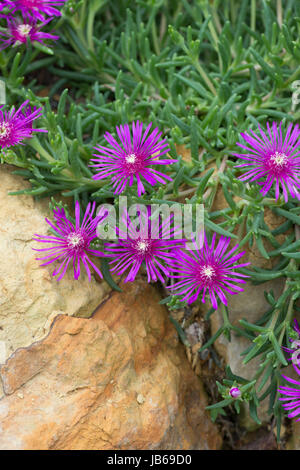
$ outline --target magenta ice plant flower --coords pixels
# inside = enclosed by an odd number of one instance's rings
[[[40,29],[42,28],[51,21],[51,18],[42,22],[38,26],[37,20],[29,16],[20,17],[14,18],[10,16],[6,16],[7,26],[7,31],[0,31],[0,51],[11,46],[15,47],[22,44],[26,44],[28,39],[33,43],[38,42],[44,45],[44,40],[50,39],[51,40],[55,40],[59,39],[59,36],[49,33],[44,32]]]
[[[115,242],[105,242],[106,256],[113,259],[110,261],[111,271],[120,276],[129,270],[124,282],[134,281],[143,263],[145,265],[149,282],[160,280],[163,284],[165,280],[163,276],[170,276],[170,262],[173,257],[173,250],[178,247],[182,246],[183,240],[178,238],[178,228],[173,226],[172,217],[167,217],[162,223],[160,220],[152,221],[150,218],[151,213],[148,207],[148,214],[140,212],[139,217],[139,230],[137,230],[135,221],[130,218],[126,211],[122,216],[124,228],[116,228],[116,233],[119,239]]]
[[[300,199],[300,195],[298,190],[300,187],[300,159],[299,155],[300,139],[299,140],[300,131],[298,125],[289,124],[285,136],[282,132],[282,123],[278,125],[273,121],[272,128],[268,122],[266,133],[259,127],[260,135],[255,134],[251,129],[249,134],[241,133],[242,138],[245,140],[246,144],[238,143],[236,144],[246,152],[242,153],[235,153],[233,154],[246,162],[237,166],[237,168],[241,168],[248,171],[238,178],[243,181],[257,182],[262,187],[260,192],[265,196],[275,183],[275,196],[277,200],[280,195],[280,186],[285,200],[287,203],[289,194],[294,198]]]
[[[0,3],[0,10],[1,12],[4,8],[9,7],[7,8],[12,8],[14,7],[13,0],[1,0]]]
[[[279,387],[278,391],[282,395],[279,399],[282,403],[284,409],[289,412],[288,417],[291,418],[299,417],[296,421],[300,421],[300,382],[290,377],[282,375],[283,378],[292,385],[296,385],[298,387],[283,386]],[[297,371],[300,376],[300,370],[294,366]]]
[[[5,7],[12,8],[11,12],[20,11],[24,14],[30,13],[40,20],[45,20],[43,15],[52,16],[61,16],[61,12],[55,7],[60,7],[64,5],[67,0],[4,0],[0,2],[0,8],[2,9]]]
[[[278,392],[282,395],[279,399],[282,403],[282,405],[285,410],[290,412],[288,415],[289,418],[293,418],[300,415],[300,382],[290,377],[283,375],[281,376],[288,382],[293,385],[297,385],[298,388],[287,386],[283,386],[279,387]],[[295,335],[296,339],[288,338],[291,343],[291,347],[283,347],[284,350],[289,353],[288,360],[292,362],[293,368],[300,377],[300,329],[297,320],[294,320],[294,325]],[[300,422],[300,417],[296,420]]]
[[[47,130],[33,128],[33,121],[42,115],[42,108],[36,109],[35,107],[33,110],[28,106],[29,100],[26,100],[17,111],[13,106],[10,111],[4,111],[3,109],[4,105],[0,106],[0,148],[2,149],[20,144],[22,144],[24,139],[32,137],[33,132],[47,132]]]
[[[217,297],[225,305],[227,305],[227,299],[225,293],[233,295],[244,290],[238,284],[247,282],[243,279],[249,277],[236,271],[239,268],[247,266],[251,263],[238,263],[239,259],[243,256],[245,252],[237,253],[238,245],[227,251],[231,239],[221,236],[216,246],[216,234],[213,234],[211,245],[209,245],[205,234],[199,233],[199,243],[193,242],[193,247],[188,247],[187,250],[177,250],[172,262],[173,266],[173,272],[171,277],[178,281],[169,287],[173,295],[181,296],[181,300],[191,304],[201,295],[202,302],[205,303],[205,297],[208,292],[214,310],[218,308]]]
[[[138,121],[132,123],[131,130],[129,124],[122,125],[116,128],[120,143],[111,134],[107,132],[104,136],[110,147],[99,146],[94,149],[100,152],[93,155],[98,158],[90,160],[95,163],[91,165],[98,171],[92,178],[96,180],[111,178],[116,195],[122,193],[128,185],[131,187],[135,180],[137,184],[138,197],[145,191],[142,179],[153,186],[158,183],[164,184],[168,181],[172,181],[172,178],[156,170],[151,166],[172,164],[176,160],[166,159],[159,159],[159,157],[165,154],[170,150],[165,139],[160,140],[162,133],[156,128],[150,133],[152,122],[148,125],[143,134],[143,124]]]
[[[57,208],[53,212],[55,223],[51,223],[47,218],[45,220],[57,235],[40,235],[36,234],[33,240],[51,245],[44,248],[33,250],[44,253],[46,255],[35,259],[44,261],[40,266],[45,266],[55,262],[59,263],[53,272],[53,276],[59,275],[58,282],[64,276],[70,263],[73,265],[74,277],[77,281],[81,272],[81,261],[86,271],[90,281],[91,275],[90,267],[94,269],[101,278],[103,277],[101,272],[98,268],[91,260],[89,256],[92,255],[99,257],[104,255],[102,252],[91,248],[91,242],[97,238],[97,226],[105,220],[107,214],[102,211],[98,215],[94,216],[95,208],[95,201],[93,204],[89,203],[86,209],[82,222],[80,222],[80,206],[77,200],[75,207],[75,225],[67,218],[64,209]]]

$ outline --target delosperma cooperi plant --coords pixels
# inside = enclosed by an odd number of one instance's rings
[[[182,342],[187,345],[184,320],[177,320],[175,313],[183,310],[187,317],[196,311],[206,324],[207,335],[199,353],[210,352],[216,357],[216,340],[231,340],[234,335],[243,336],[249,345],[238,360],[246,364],[257,359],[258,369],[246,377],[235,375],[228,364],[217,387],[222,400],[211,399],[209,409],[213,420],[224,419],[225,414],[249,409],[250,417],[260,426],[259,412],[262,400],[269,398],[270,423],[277,425],[277,435],[280,440],[280,426],[286,410],[291,418],[299,418],[299,381],[283,371],[292,356],[298,361],[299,355],[291,341],[300,332],[292,329],[292,320],[299,315],[300,279],[300,249],[299,166],[300,159],[299,62],[300,4],[295,1],[242,0],[238,9],[231,0],[191,2],[144,2],[89,2],[38,0],[0,1],[1,86],[0,133],[1,161],[15,166],[31,186],[18,193],[51,198],[52,219],[48,218],[44,233],[33,235],[33,245],[42,268],[62,284],[72,277],[74,283],[100,276],[113,288],[122,289],[127,281],[156,283]],[[176,217],[159,217],[155,237],[151,229],[155,224],[154,215],[161,204],[169,210],[176,205],[183,215],[185,205],[190,205],[193,225],[198,206],[203,205],[204,228],[202,244],[192,247],[200,234],[199,228],[191,238],[178,230]],[[258,318],[247,318],[242,308],[237,323],[231,317],[233,299],[238,298],[241,306],[256,294],[256,285],[265,285],[265,309]],[[114,208],[116,224],[111,231],[110,220],[101,209],[105,204]],[[147,230],[140,215],[128,213],[134,205],[146,207]],[[210,326],[211,314],[221,319],[213,331]],[[128,212],[122,213],[120,196],[127,198]],[[276,280],[281,287],[276,290],[271,285]],[[125,214],[125,224],[118,226]]]

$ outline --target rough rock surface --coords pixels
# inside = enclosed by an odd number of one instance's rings
[[[137,281],[131,285],[126,286],[123,293],[113,292],[90,319],[61,315],[56,318],[47,337],[41,341],[15,352],[0,369],[0,374],[6,395],[0,402],[0,449],[217,449],[222,445],[217,430],[205,409],[207,400],[200,381],[192,372],[164,306],[158,305],[159,297],[154,287]]]
[[[287,450],[300,450],[300,422],[297,422],[295,418],[292,423],[292,434],[289,439],[287,443]]]
[[[39,267],[40,262],[35,260],[36,253],[31,249],[37,246],[37,242],[31,241],[34,233],[47,233],[47,224],[44,219],[49,215],[48,201],[37,202],[30,196],[11,196],[8,192],[23,189],[27,184],[22,178],[12,174],[12,168],[3,164],[0,168],[1,179],[0,194],[0,364],[19,347],[27,346],[46,335],[53,319],[58,314],[78,315],[83,316],[90,315],[109,291],[106,283],[100,284],[93,279],[89,284],[87,277],[83,277],[79,282],[73,280],[72,272],[68,272],[63,280],[58,282],[52,276],[53,267]]]
[[[268,310],[269,306],[263,292],[273,290],[277,299],[282,292],[284,285],[284,279],[276,279],[256,286],[249,281],[243,286],[244,292],[238,294],[233,296],[228,296],[228,303],[229,319],[232,324],[239,326],[239,320],[244,318],[251,323],[255,323]],[[258,367],[259,359],[254,359],[244,366],[241,354],[249,345],[249,341],[246,338],[232,334],[231,343],[222,335],[215,343],[215,346],[220,355],[225,358],[226,363],[229,364],[232,370],[235,374],[249,379],[253,377]],[[243,248],[246,252],[242,259],[242,262],[251,262],[251,265],[266,269],[271,269],[274,258],[269,259],[264,258],[254,244],[251,248],[248,246]],[[265,215],[265,222],[272,230],[284,222],[277,216],[270,210],[266,210]],[[214,334],[222,324],[222,314],[218,311],[211,316],[212,335]],[[227,205],[222,191],[218,191],[213,210],[219,210],[223,208]],[[264,421],[268,421],[267,408],[268,404],[266,399],[258,411],[260,419]],[[246,412],[247,420],[242,420],[242,424],[250,429],[256,425]],[[266,243],[266,248],[270,250],[273,248]]]
[[[279,297],[282,292],[284,284],[281,278],[254,286],[250,281],[243,285],[244,292],[232,296],[228,295],[228,303],[229,319],[234,325],[239,325],[239,320],[243,318],[247,319],[250,323],[254,323],[265,313],[269,306],[264,296],[264,292],[273,289],[275,296]],[[240,357],[240,353],[250,344],[247,339],[233,335],[233,339],[230,343],[222,336],[215,344],[220,354],[225,357],[227,363],[230,363],[233,371],[238,375],[244,375],[246,378],[251,377],[256,370],[256,365],[254,360],[244,366]],[[251,263],[250,267],[255,266],[266,269],[272,268],[272,262],[274,262],[274,257],[268,260],[262,256],[254,243],[251,249],[248,245],[242,249],[246,251],[241,261]],[[265,214],[265,221],[268,226],[273,229],[280,225],[284,221],[268,209]],[[219,210],[223,208],[227,205],[222,191],[218,191],[215,200],[213,210]],[[218,311],[211,317],[213,333],[218,329],[222,321],[220,312]],[[273,249],[266,244],[267,249]]]

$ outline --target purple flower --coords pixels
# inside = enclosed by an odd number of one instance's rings
[[[300,160],[299,153],[300,140],[298,139],[300,132],[298,125],[293,128],[293,124],[289,124],[284,140],[282,135],[281,122],[278,129],[276,122],[273,122],[272,129],[267,122],[267,134],[259,126],[260,136],[256,135],[251,129],[250,132],[252,135],[241,133],[241,135],[246,142],[246,146],[238,142],[237,145],[244,149],[248,153],[234,155],[247,162],[236,166],[249,170],[238,178],[244,181],[255,181],[262,186],[261,193],[265,196],[275,182],[275,198],[279,199],[280,186],[282,187],[283,195],[286,202],[288,201],[288,191],[293,198],[300,199],[298,189],[300,186],[299,174],[300,176]],[[256,181],[262,178],[264,181]]]
[[[161,155],[165,154],[170,150],[165,139],[160,141],[161,134],[156,127],[149,135],[149,133],[152,123],[148,125],[143,135],[143,124],[138,121],[132,123],[132,136],[128,124],[116,128],[121,144],[118,143],[111,134],[107,132],[104,136],[110,147],[99,146],[94,148],[100,152],[100,154],[94,154],[97,158],[90,161],[96,162],[91,166],[97,169],[98,173],[92,177],[97,180],[111,177],[116,194],[122,193],[125,189],[127,185],[131,186],[136,178],[137,183],[138,197],[146,191],[141,180],[142,178],[153,186],[157,183],[165,183],[173,180],[170,177],[152,168],[151,165],[165,165],[174,163],[176,160],[157,160]]]
[[[17,46],[21,44],[26,44],[28,37],[31,42],[38,42],[43,44],[45,39],[57,40],[60,37],[55,35],[41,31],[41,28],[51,21],[51,18],[38,25],[36,19],[29,17],[29,16],[21,18],[15,18],[8,16],[6,17],[7,23],[7,31],[3,32],[2,30],[0,33],[0,50],[13,46]]]
[[[118,242],[109,243],[105,243],[106,256],[114,259],[109,263],[113,266],[111,271],[121,275],[129,268],[129,272],[124,282],[134,281],[135,277],[144,262],[148,277],[148,282],[160,280],[163,284],[165,281],[162,275],[169,276],[170,274],[169,262],[173,257],[173,249],[182,245],[183,240],[179,239],[171,239],[178,236],[178,232],[177,228],[172,227],[172,218],[168,217],[165,221],[161,223],[157,220],[150,220],[150,208],[147,208],[148,215],[139,212],[139,230],[137,230],[135,221],[131,220],[126,212],[122,217],[125,230],[116,227],[116,233],[119,238]]]
[[[300,415],[300,382],[293,379],[289,377],[282,375],[283,378],[290,383],[298,386],[298,388],[293,387],[283,386],[279,387],[278,391],[283,396],[278,399],[282,402],[282,405],[285,410],[290,412],[288,415],[289,418],[293,418]],[[298,368],[298,373],[300,376],[300,371]],[[296,421],[300,421],[299,417]]]
[[[14,6],[13,0],[4,0],[0,1],[0,10],[1,12],[4,8],[8,7],[9,8],[13,8]]]
[[[249,277],[236,271],[235,269],[249,265],[251,263],[236,264],[245,252],[234,254],[238,247],[237,245],[226,253],[231,238],[221,237],[215,248],[216,234],[213,235],[211,244],[209,247],[205,233],[203,238],[200,231],[199,239],[201,248],[199,249],[195,241],[193,241],[194,249],[188,248],[188,252],[181,250],[176,251],[173,261],[173,273],[171,277],[180,280],[168,288],[174,291],[174,295],[184,295],[181,300],[185,301],[189,304],[195,301],[202,291],[202,302],[205,303],[205,294],[209,294],[213,308],[217,310],[218,306],[216,295],[220,299],[223,304],[227,305],[227,300],[223,291],[233,295],[244,290],[239,286],[234,284],[247,282],[241,278]]]
[[[297,389],[293,387],[281,386],[278,390],[283,396],[278,399],[282,402],[283,408],[287,411],[291,411],[288,417],[292,418],[300,414],[300,388]],[[291,355],[287,360],[292,361],[294,369],[300,377],[300,371],[299,367],[300,361],[300,329],[297,320],[294,320],[294,329],[298,336],[298,339],[289,338],[292,348],[284,347],[282,348]],[[288,382],[300,386],[300,382],[293,379],[284,375],[281,376]],[[296,421],[300,421],[300,417],[299,419]]]
[[[44,20],[43,14],[50,16],[61,16],[61,12],[53,7],[62,6],[68,0],[3,0],[0,4],[1,9],[5,7],[12,8],[12,13],[18,10],[25,14],[29,13],[33,14],[36,18],[40,20]]]
[[[2,149],[13,146],[18,144],[22,144],[22,140],[26,138],[31,138],[33,132],[47,132],[47,130],[33,128],[32,125],[34,120],[41,116],[42,112],[42,108],[36,109],[35,107],[33,110],[28,106],[29,100],[26,100],[20,107],[17,112],[13,106],[10,111],[3,111],[3,104],[0,108],[0,148]]]
[[[229,395],[233,398],[239,398],[241,396],[241,392],[239,388],[237,387],[232,387],[229,391]]]
[[[47,260],[40,265],[43,266],[48,265],[59,259],[60,263],[53,272],[53,276],[59,275],[58,281],[63,277],[71,261],[72,261],[74,272],[74,277],[77,281],[80,275],[80,263],[82,262],[90,281],[91,279],[90,265],[102,279],[102,274],[95,264],[91,261],[88,255],[103,256],[102,252],[90,248],[90,244],[97,237],[96,226],[106,218],[107,214],[101,213],[93,218],[93,214],[95,210],[95,201],[92,205],[89,203],[86,210],[81,225],[80,222],[80,206],[77,200],[75,207],[75,226],[67,219],[64,209],[58,209],[53,211],[55,222],[57,224],[53,224],[47,219],[45,219],[52,229],[56,232],[58,236],[45,236],[36,234],[34,240],[39,242],[51,244],[52,246],[40,249],[33,249],[36,251],[43,252],[47,252],[46,256],[35,259],[40,260]]]

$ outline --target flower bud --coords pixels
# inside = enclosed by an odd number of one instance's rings
[[[237,387],[232,387],[229,391],[229,395],[233,398],[239,398],[241,396],[241,392],[239,388]]]

